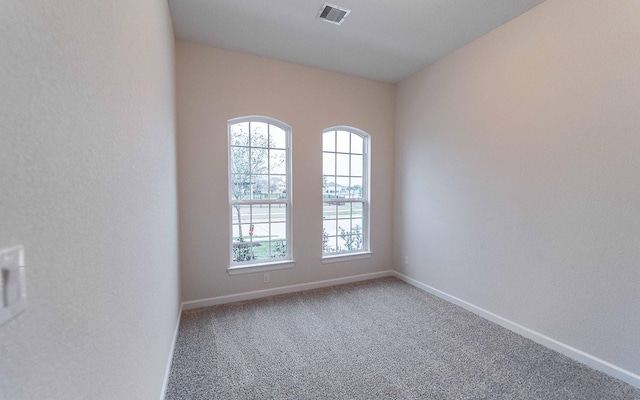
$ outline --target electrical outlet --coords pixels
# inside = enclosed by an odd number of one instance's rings
[[[26,309],[26,277],[24,263],[24,252],[21,246],[0,251],[0,326],[12,319],[22,312]]]
[[[270,281],[270,277],[268,273],[265,273],[264,276],[264,283],[269,283]]]
[[[405,256],[404,263],[405,265],[409,265],[409,257],[407,256]]]

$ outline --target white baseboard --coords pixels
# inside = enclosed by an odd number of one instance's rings
[[[175,347],[182,313],[182,304],[181,304],[178,311],[178,316],[170,350],[164,377],[161,394],[160,396],[160,400],[164,400],[166,396],[167,387],[170,374]]]
[[[307,290],[361,281],[368,280],[390,276],[394,276],[392,270],[378,272],[358,275],[341,278],[306,283],[280,287],[235,294],[231,295],[221,296],[198,300],[188,301],[182,303],[182,309],[187,310],[204,307],[254,299],[271,296]]]
[[[458,305],[475,314],[536,342],[544,346],[560,353],[572,359],[632,385],[636,387],[640,388],[640,375],[636,374],[582,351],[574,348],[558,341],[507,319],[449,294],[418,281],[399,272],[393,271],[392,275],[403,281],[449,302]]]

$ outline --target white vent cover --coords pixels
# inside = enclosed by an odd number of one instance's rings
[[[345,9],[325,2],[320,11],[319,16],[322,20],[338,25],[340,25],[349,14],[350,10]]]

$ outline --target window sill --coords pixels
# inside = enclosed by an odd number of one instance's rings
[[[367,252],[351,253],[335,255],[326,256],[322,257],[322,264],[326,264],[333,263],[349,261],[364,259],[368,259],[372,256],[372,252],[368,251]]]
[[[231,275],[236,275],[254,273],[276,270],[293,268],[295,265],[295,260],[285,260],[283,261],[271,262],[258,264],[240,265],[235,266],[231,266],[227,268],[227,272]]]

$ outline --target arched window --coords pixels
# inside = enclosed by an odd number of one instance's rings
[[[369,159],[370,137],[367,133],[355,128],[342,126],[325,129],[323,133],[323,226],[322,251],[323,258],[330,258],[334,256],[369,252],[369,192],[370,164]]]
[[[249,116],[228,120],[229,154],[229,191],[231,222],[231,266],[229,271],[246,267],[254,267],[261,264],[271,264],[292,260],[291,229],[291,129],[287,124],[271,118],[259,116]]]

